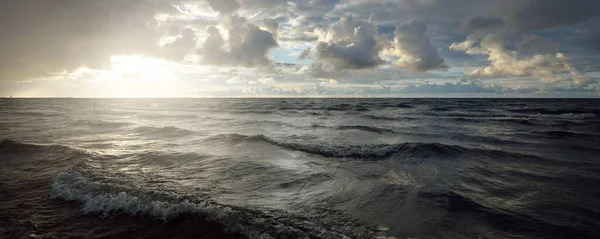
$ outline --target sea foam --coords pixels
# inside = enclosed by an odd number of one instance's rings
[[[351,238],[373,237],[372,232],[365,231],[363,226],[357,233],[354,226],[344,228],[321,224],[317,221],[311,221],[307,218],[291,216],[279,211],[257,210],[224,205],[208,200],[197,200],[193,201],[165,195],[156,197],[156,193],[144,195],[143,190],[130,189],[124,186],[91,181],[78,172],[60,172],[52,184],[50,198],[77,202],[82,204],[81,211],[85,214],[98,214],[105,217],[120,213],[124,213],[135,216],[148,216],[166,222],[175,218],[188,215],[197,216],[224,225],[228,231],[241,233],[249,238],[302,238],[306,237],[317,238]]]

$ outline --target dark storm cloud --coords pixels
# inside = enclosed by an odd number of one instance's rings
[[[468,16],[483,12],[490,6],[491,1],[487,0],[455,0],[451,1],[445,0],[404,0],[370,1],[349,0],[339,4],[333,13],[339,15],[351,13],[361,19],[371,18],[373,22],[380,24],[396,25],[402,22],[410,20],[417,20],[429,22],[444,22],[449,23],[454,22],[458,23]]]
[[[539,36],[531,34],[525,34],[522,41],[516,44],[517,52],[521,53],[530,54],[540,53],[544,54],[545,53],[553,53],[558,52],[561,47],[559,43],[547,38],[543,38]]]
[[[592,18],[600,15],[600,1],[594,0],[578,0],[574,1],[562,0],[507,0],[503,1],[496,1],[499,10],[499,14],[513,31],[522,31],[531,30],[548,29],[557,27],[570,26],[578,24]]]
[[[111,55],[120,54],[173,55],[173,53],[165,53],[156,43],[162,34],[156,30],[154,17],[156,13],[172,13],[177,10],[172,6],[178,1],[142,0],[138,1],[116,0],[46,0],[42,1],[32,0],[20,0],[18,1],[3,1],[0,11],[0,80],[19,80],[43,76],[51,72],[69,71],[84,66],[99,68],[106,67]]]
[[[471,16],[467,18],[462,22],[461,29],[463,31],[473,31],[488,28],[498,28],[504,26],[504,22],[505,21],[500,18],[494,17],[485,17]]]

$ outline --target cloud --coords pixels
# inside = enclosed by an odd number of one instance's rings
[[[298,58],[299,59],[304,59],[308,58],[311,52],[311,48],[309,47],[307,48],[301,52],[301,53]]]
[[[438,93],[442,94],[455,93],[464,93],[468,94],[473,93],[499,93],[505,90],[501,86],[495,85],[485,85],[477,84],[473,82],[463,82],[451,83],[447,82],[445,83],[439,83],[411,84],[404,88],[402,92],[411,93]]]
[[[312,16],[321,15],[329,12],[333,10],[340,0],[309,0],[305,1],[295,1],[289,3],[293,6],[292,10],[296,13],[305,16]]]
[[[362,69],[374,67],[384,62],[379,56],[380,46],[377,41],[377,29],[373,24],[363,21],[355,20],[351,14],[343,17],[327,31],[322,30],[318,31],[319,41],[316,47],[316,52],[317,60],[322,62],[327,65],[331,66],[334,70],[355,69]]]
[[[463,21],[461,25],[461,31],[474,31],[484,29],[496,28],[503,27],[505,23],[503,19],[496,17],[487,17],[475,16],[471,16],[469,17],[468,17],[464,20]]]
[[[525,34],[522,41],[516,44],[517,51],[520,53],[530,54],[533,53],[551,53],[558,52],[561,46],[560,43],[544,38],[531,34]]]
[[[448,67],[444,62],[444,60],[438,53],[435,47],[431,43],[429,37],[425,34],[426,28],[425,24],[418,21],[409,21],[401,24],[396,27],[394,40],[391,48],[387,50],[388,54],[398,58],[395,64],[402,67],[415,71],[420,72],[436,69],[444,69]]]
[[[276,39],[278,36],[279,23],[274,19],[264,19],[263,21],[263,25],[265,28],[266,29],[273,34]]]
[[[516,51],[507,50],[505,46],[504,35],[491,33],[486,35],[474,34],[468,37],[466,41],[459,43],[455,43],[450,46],[450,50],[461,51],[471,55],[483,55],[488,57],[490,65],[483,68],[479,68],[467,73],[466,76],[470,78],[488,78],[519,77],[533,77],[538,78],[545,83],[551,83],[570,80],[575,85],[581,86],[595,83],[573,67],[569,59],[563,53],[557,52],[550,54],[535,54],[530,57],[519,57]],[[565,72],[569,73],[570,77],[566,77],[556,73]],[[529,38],[525,38],[526,43]]]
[[[223,14],[226,14],[234,12],[240,7],[239,3],[235,0],[207,0],[208,3],[211,8],[216,11]]]
[[[20,80],[44,76],[52,72],[71,71],[84,66],[99,68],[107,67],[110,56],[120,54],[143,54],[152,56],[164,54],[156,43],[162,34],[157,28],[154,17],[158,13],[173,13],[177,10],[172,6],[179,3],[175,0],[167,1],[141,0],[137,1],[115,0],[91,1],[59,0],[21,0],[17,1],[4,1],[0,10],[0,80]]]
[[[272,62],[265,56],[268,50],[278,45],[273,33],[260,28],[253,24],[248,22],[244,19],[236,16],[228,17],[228,21],[223,25],[228,28],[228,33],[229,37],[226,42],[218,28],[214,26],[209,26],[206,31],[209,35],[198,52],[201,57],[201,63],[205,64],[227,66],[233,66],[256,67],[269,65]]]
[[[583,22],[596,16],[600,16],[600,1],[594,0],[579,0],[575,1],[555,0],[506,0],[504,1],[496,1],[496,9],[499,9],[499,14],[504,20],[512,31],[520,32],[528,30],[535,30],[555,28],[555,27],[570,26]]]
[[[316,48],[316,57],[322,70],[337,71],[351,69],[366,69],[387,63],[379,56],[393,57],[397,66],[420,72],[436,69],[444,69],[448,67],[444,62],[426,34],[426,25],[418,21],[408,21],[397,26],[394,35],[394,39],[391,43],[385,36],[379,35],[375,26],[369,22],[355,20],[351,14],[343,17],[327,31],[321,30],[316,32],[319,38]]]
[[[176,40],[163,46],[158,55],[163,58],[175,61],[179,61],[188,54],[192,53],[195,47],[197,42],[197,38],[194,31],[189,28],[184,28],[179,35]]]
[[[388,94],[423,78],[436,85],[426,87],[460,91],[451,87],[475,91],[475,86],[444,86],[448,78],[483,79],[515,78],[503,82],[509,85],[522,84],[526,87],[544,85],[551,87],[567,85],[572,88],[589,88],[598,81],[594,72],[599,69],[600,32],[597,28],[600,17],[600,2],[596,0],[420,0],[314,0],[299,1],[279,0],[141,0],[137,1],[119,0],[22,0],[5,2],[0,10],[0,80],[46,79],[59,72],[75,72],[79,69],[103,70],[111,68],[110,60],[112,56],[133,55],[167,61],[195,73],[177,74],[182,79],[210,79],[215,87],[247,87],[262,88],[272,85],[318,84],[330,88],[325,92],[342,94],[342,87],[355,84],[357,90],[351,94]],[[204,71],[230,71],[232,67],[261,67],[257,71],[239,69],[249,77],[241,83],[225,84],[232,74],[207,76]],[[330,84],[334,78],[340,84]],[[443,74],[435,69],[446,69]]]
[[[226,82],[230,84],[241,84],[258,85],[256,84],[263,85],[272,85],[277,83],[273,77],[258,77],[250,75],[237,75],[227,80]]]

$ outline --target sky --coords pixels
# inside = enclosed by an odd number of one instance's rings
[[[3,2],[0,11],[0,96],[31,97],[600,97],[600,0],[314,0],[298,1],[276,0],[102,0],[20,0]]]

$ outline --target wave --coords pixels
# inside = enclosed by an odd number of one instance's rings
[[[357,130],[371,132],[382,134],[387,133],[395,133],[395,131],[390,129],[377,127],[371,126],[355,125],[351,125],[353,126],[339,126],[335,127],[335,129],[340,130]]]
[[[557,116],[564,115],[562,116],[577,115],[582,116],[595,117],[600,114],[600,110],[596,109],[576,108],[560,109],[538,108],[527,108],[523,109],[511,109],[507,111],[516,113],[540,115],[553,115]]]
[[[55,144],[34,144],[21,142],[8,139],[3,139],[0,143],[0,151],[12,151],[26,153],[34,153],[42,151],[48,154],[61,154],[66,155],[69,153],[88,153],[81,150],[75,149],[67,146]]]
[[[37,117],[41,118],[54,117],[68,117],[68,115],[59,112],[53,111],[26,111],[14,110],[16,111],[11,111],[11,114],[20,116]]]
[[[414,108],[412,105],[399,103],[399,104],[392,105],[394,106],[392,107],[399,108]]]
[[[406,109],[413,108],[415,107],[410,104],[406,103],[396,103],[388,102],[390,103],[385,103],[381,102],[383,103],[361,103],[363,106],[371,108],[395,108]]]
[[[512,123],[530,126],[562,126],[577,125],[581,125],[581,123],[567,120],[558,120],[542,119],[520,118],[507,118],[503,119],[490,119],[490,121],[504,123]]]
[[[50,147],[52,146],[48,146],[40,145],[23,143],[16,141],[7,139],[3,139],[0,143],[0,151],[27,151],[32,150],[42,149],[46,147]],[[63,148],[63,146],[55,146],[58,147]]]
[[[311,126],[314,128],[331,128],[337,130],[356,130],[370,132],[381,134],[388,133],[395,133],[396,131],[390,129],[378,127],[371,126],[357,125],[334,126],[329,126],[317,125],[316,124]]]
[[[384,159],[392,157],[409,158],[409,157],[420,158],[453,158],[461,156],[476,156],[500,158],[538,158],[534,156],[504,151],[478,148],[467,148],[456,145],[449,145],[436,143],[411,142],[395,144],[376,144],[354,145],[334,145],[323,142],[301,143],[274,139],[263,135],[256,135],[250,136],[239,134],[224,134],[210,137],[204,140],[225,140],[233,142],[262,142],[292,150],[304,152],[332,158],[358,158],[368,160],[373,160]]]
[[[420,191],[417,196],[434,202],[433,206],[441,208],[451,213],[466,213],[481,212],[485,207],[467,197],[461,195],[457,193],[450,191]]]
[[[575,113],[564,113],[566,114],[561,114],[556,116],[560,118],[573,119],[590,119],[597,118],[597,115],[593,113],[583,113],[579,114]]]
[[[431,206],[441,209],[448,212],[444,219],[449,221],[447,225],[453,225],[451,221],[464,219],[464,215],[471,215],[475,216],[477,220],[485,222],[491,226],[502,231],[509,231],[523,235],[527,238],[595,238],[575,226],[562,225],[558,223],[555,224],[551,222],[537,218],[535,216],[522,212],[512,211],[500,208],[486,206],[458,193],[450,191],[421,191],[417,196],[430,202]]]
[[[427,111],[422,113],[425,115],[432,116],[450,117],[477,118],[481,118],[500,117],[506,117],[510,115],[505,114],[476,111],[466,112],[437,112]]]
[[[171,126],[159,127],[145,126],[142,126],[132,129],[132,132],[145,136],[154,137],[176,137],[187,136],[197,133],[194,131],[188,130],[175,127]]]
[[[334,105],[332,106],[322,107],[319,109],[330,111],[369,111],[370,109],[359,105],[355,105],[343,103],[341,104]]]
[[[281,211],[265,209],[249,208],[220,204],[209,199],[175,196],[157,192],[148,192],[141,189],[129,188],[125,186],[91,181],[86,178],[80,172],[62,172],[57,175],[51,186],[50,198],[77,202],[82,205],[81,211],[86,214],[99,214],[105,218],[114,214],[123,213],[134,216],[148,216],[166,222],[179,217],[194,216],[199,216],[207,220],[223,225],[227,231],[240,233],[249,238],[342,238],[353,237],[370,238],[375,236],[375,230],[359,223],[346,220],[332,221],[323,221],[297,215],[290,215]]]
[[[262,110],[256,109],[254,110],[235,110],[227,111],[227,112],[235,114],[273,114],[278,112],[274,110]]]
[[[462,117],[458,117],[456,118],[452,118],[450,119],[451,121],[462,122],[477,123],[484,122],[487,120],[483,119],[468,118]]]
[[[149,119],[196,119],[200,117],[197,115],[191,114],[173,115],[153,114],[146,114],[144,115],[138,115],[138,118]]]
[[[376,115],[361,115],[360,117],[367,119],[379,120],[383,120],[402,121],[411,121],[416,120],[416,118],[408,117],[395,117]]]
[[[15,173],[15,177],[21,177],[25,175],[27,180],[37,180],[46,177],[51,177],[59,171],[77,164],[85,160],[104,158],[112,157],[98,154],[84,150],[78,149],[63,145],[55,144],[36,144],[24,143],[12,140],[5,139],[0,142],[0,160],[3,167],[16,170],[10,173]]]
[[[105,128],[119,128],[131,125],[131,123],[123,122],[106,121],[102,120],[95,119],[87,120],[80,119],[80,120],[75,121],[74,124],[80,126],[92,127]]]
[[[535,133],[540,134],[552,138],[572,138],[570,137],[577,138],[600,138],[600,135],[593,135],[589,134],[572,132],[568,131],[536,131],[532,133]]]

